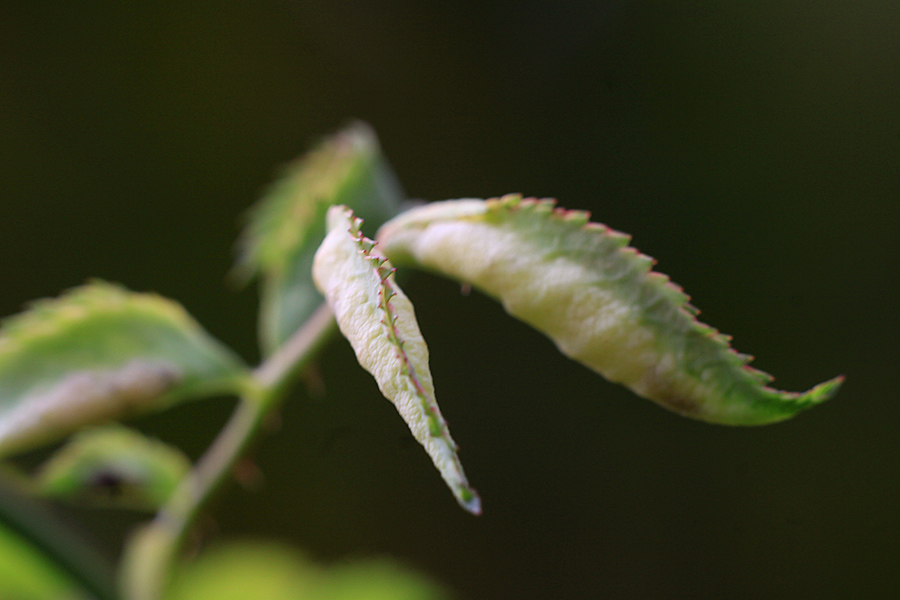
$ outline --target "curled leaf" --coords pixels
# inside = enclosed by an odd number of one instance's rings
[[[361,365],[374,376],[383,395],[391,400],[417,440],[425,449],[462,506],[473,513],[480,513],[480,500],[468,483],[456,453],[456,447],[437,405],[428,360],[428,349],[417,324],[411,302],[394,281],[393,268],[376,250],[374,242],[364,237],[360,231],[361,222],[347,207],[337,206],[330,209],[328,215],[329,232],[316,255],[313,272],[316,283],[329,302],[341,331],[351,344]]]
[[[41,467],[37,476],[38,490],[47,497],[142,510],[156,510],[168,499],[182,478],[190,470],[190,462],[181,451],[160,441],[146,437],[135,431],[119,425],[109,425],[81,431]]]
[[[311,269],[314,254],[325,236],[325,214],[330,205],[345,204],[376,227],[397,213],[403,194],[397,181],[381,152],[374,132],[365,123],[357,122],[325,140],[316,148],[289,166],[281,179],[276,182],[252,211],[241,241],[242,252],[236,269],[245,276],[260,274],[262,290],[260,324],[261,343],[267,355],[272,353],[297,330],[323,301],[312,280]]]
[[[16,452],[62,437],[84,426],[168,406],[182,399],[233,391],[239,387],[246,372],[239,359],[200,328],[178,304],[154,295],[133,293],[108,283],[95,282],[71,291],[59,299],[39,301],[27,312],[6,320],[0,334],[0,455]]]
[[[750,358],[730,349],[727,337],[695,319],[697,312],[683,292],[664,275],[650,270],[654,260],[627,246],[630,237],[589,220],[588,212],[557,209],[553,200],[523,199],[516,194],[497,199],[435,202],[406,212],[385,224],[377,235],[382,251],[394,264],[420,266],[473,286],[501,301],[508,312],[549,336],[563,353],[639,394],[685,416],[722,424],[750,425],[781,421],[834,395],[843,378],[835,378],[804,393],[781,392],[765,385],[772,377],[748,366]]]

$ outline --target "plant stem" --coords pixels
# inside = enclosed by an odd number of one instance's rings
[[[121,586],[123,596],[129,600],[160,600],[168,583],[175,560],[192,523],[213,494],[225,481],[236,463],[261,429],[262,422],[279,404],[293,379],[332,331],[335,322],[327,304],[322,304],[304,325],[274,354],[256,369],[234,413],[219,434],[153,521],[135,534],[126,547],[122,563]]]
[[[332,311],[327,304],[323,303],[319,307],[299,330],[277,351],[255,370],[255,377],[259,385],[277,394],[283,392],[292,381],[298,372],[307,364],[313,353],[330,334],[335,325]]]

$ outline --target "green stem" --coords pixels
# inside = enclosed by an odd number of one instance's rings
[[[123,596],[129,600],[160,600],[168,583],[177,555],[192,524],[211,496],[227,479],[232,469],[259,432],[263,421],[278,406],[290,383],[332,331],[335,322],[327,305],[323,304],[284,346],[256,369],[246,390],[229,421],[153,521],[136,533],[126,546],[120,581]]]

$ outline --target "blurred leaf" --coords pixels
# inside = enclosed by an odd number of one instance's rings
[[[242,383],[245,370],[238,358],[204,331],[178,304],[155,295],[132,293],[108,283],[97,282],[75,289],[58,299],[38,301],[27,312],[6,320],[0,335],[0,455],[16,452],[62,437],[84,426],[154,409],[159,409],[188,398],[235,391]]]
[[[695,319],[698,311],[688,303],[688,296],[665,275],[651,271],[654,260],[627,246],[630,237],[589,220],[588,212],[557,209],[554,200],[523,199],[516,194],[486,201],[469,199],[434,203],[409,210],[384,225],[377,235],[383,252],[396,264],[424,267],[478,288],[502,302],[507,311],[549,336],[562,352],[608,378],[684,416],[721,424],[752,425],[781,421],[834,395],[843,378],[838,377],[801,394],[778,391],[765,385],[772,377],[747,366],[751,358],[731,350],[728,337]]]
[[[108,425],[80,432],[41,467],[37,479],[39,491],[48,497],[135,509],[155,510],[167,500],[181,479],[191,468],[190,462],[181,451],[158,440],[151,439],[135,431],[119,425]]]
[[[423,446],[462,507],[475,514],[481,513],[480,498],[469,485],[456,452],[457,447],[451,436],[437,404],[428,359],[428,348],[418,326],[412,304],[394,280],[392,266],[377,250],[374,243],[360,232],[361,221],[346,207],[334,206],[328,212],[329,232],[316,255],[313,270],[316,283],[325,295],[342,333],[352,346],[360,365],[374,376],[383,395],[393,403],[418,442]]]
[[[446,592],[423,576],[385,560],[352,563],[331,569],[321,567],[290,548],[269,543],[223,545],[209,550],[193,564],[181,570],[166,596],[166,600],[310,600],[443,600],[449,598]]]
[[[261,276],[260,340],[265,354],[271,354],[296,331],[323,301],[312,282],[311,270],[314,253],[325,236],[325,214],[330,205],[339,204],[350,206],[375,228],[398,212],[403,195],[398,182],[382,155],[374,132],[365,123],[357,122],[322,142],[313,150],[288,167],[283,175],[251,211],[249,221],[241,240],[242,253],[236,271],[246,277],[256,274]]]
[[[0,597],[4,600],[75,600],[86,597],[75,592],[74,584],[36,549],[4,526],[0,524]]]

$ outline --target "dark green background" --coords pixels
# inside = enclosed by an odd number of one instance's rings
[[[486,511],[480,519],[464,514],[343,340],[331,342],[321,358],[325,398],[298,389],[285,406],[280,427],[257,448],[266,484],[255,494],[232,488],[203,526],[223,537],[260,536],[290,541],[323,561],[387,553],[430,573],[467,598],[896,598],[900,593],[897,366],[900,157],[900,7],[896,0],[617,2],[300,2],[3,2],[0,15],[0,314],[17,312],[25,300],[51,295],[96,276],[177,298],[212,332],[255,361],[255,291],[231,291],[225,284],[240,216],[283,163],[354,116],[372,123],[410,196],[433,199],[518,193],[558,197],[565,207],[592,209],[596,219],[634,235],[634,242],[692,295],[707,322],[726,332],[786,389],[799,390],[843,372],[849,379],[837,399],[786,424],[756,429],[715,427],[679,418],[565,360],[546,339],[505,316],[497,304],[426,275],[407,284],[430,345],[439,399]],[[142,421],[146,429],[198,452],[226,417],[228,404],[203,402]],[[111,552],[132,518],[78,510],[73,517]]]

